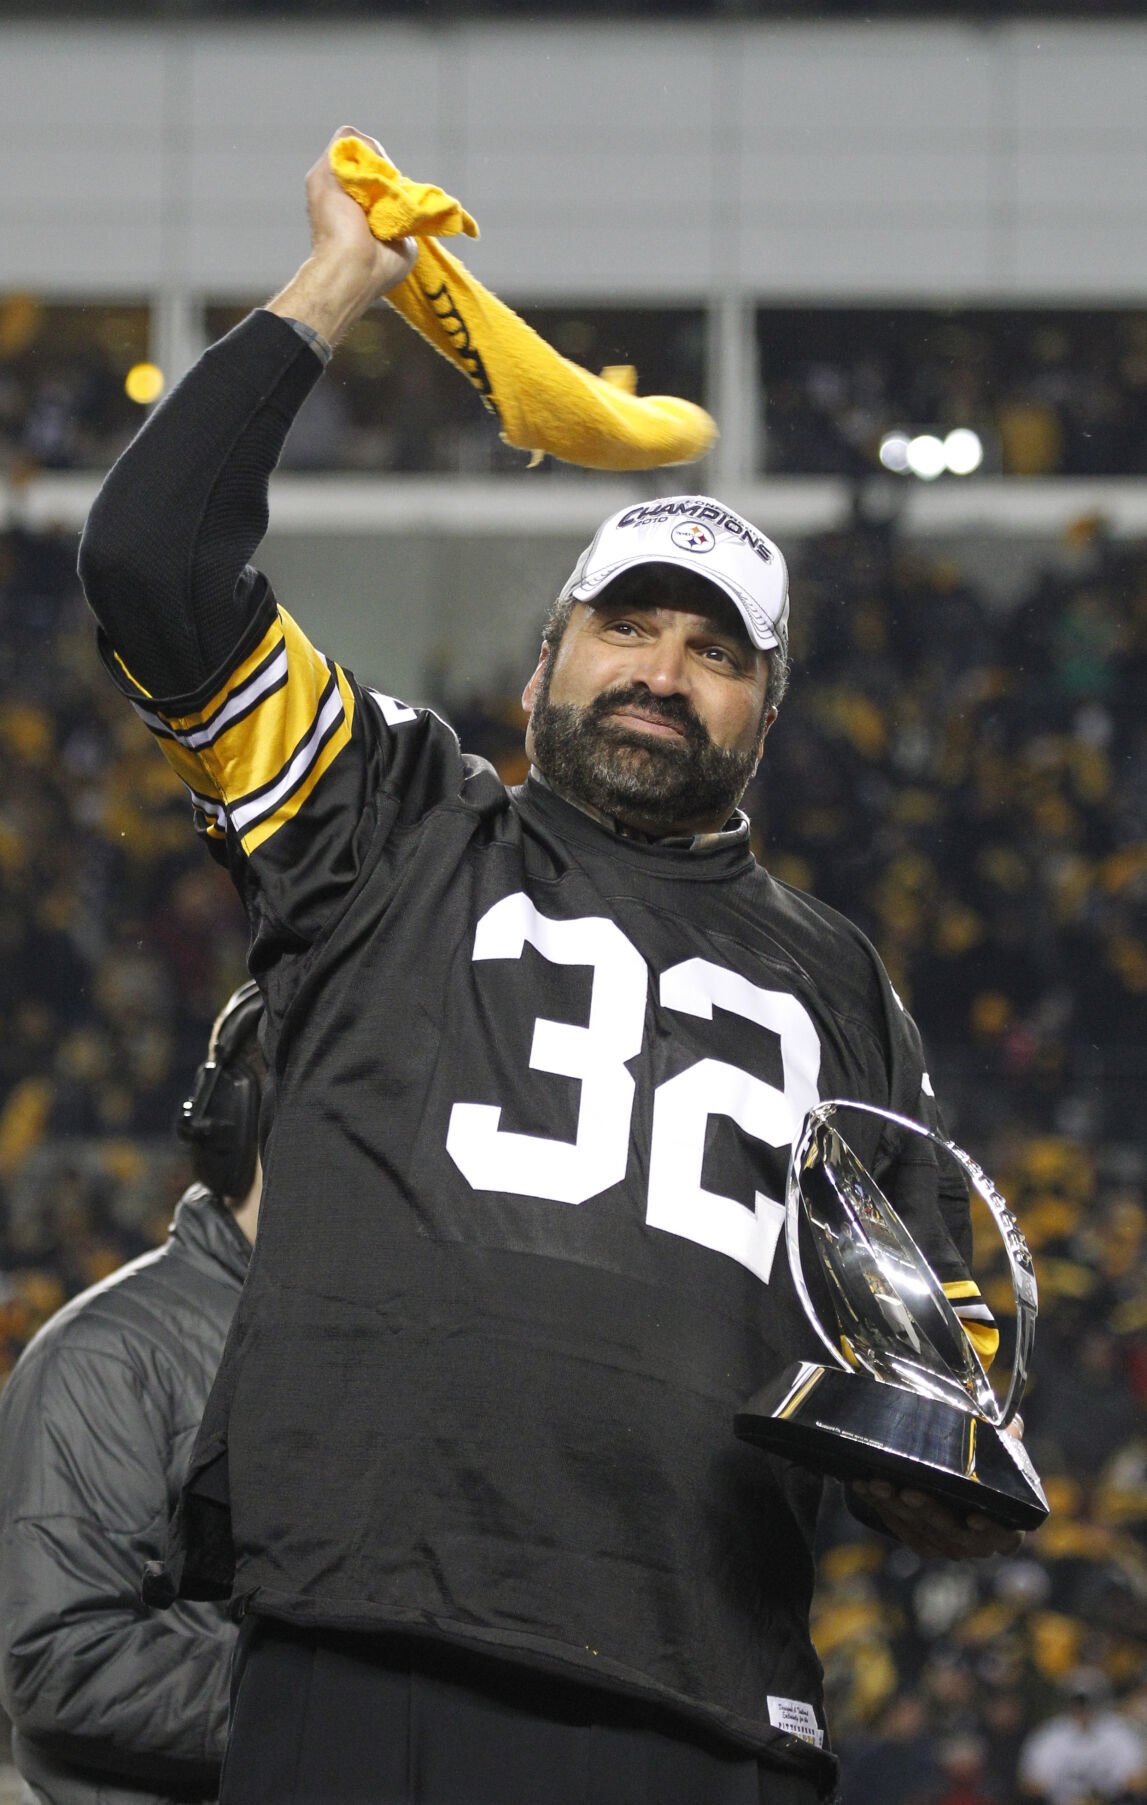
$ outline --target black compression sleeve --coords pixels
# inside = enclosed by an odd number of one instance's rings
[[[294,416],[322,372],[321,359],[287,321],[260,309],[210,349],[150,417],[109,474],[90,513],[81,544],[79,569],[88,600],[107,636],[138,683],[159,699],[193,692],[220,668],[243,634],[258,590],[246,566],[268,527],[268,481]]]

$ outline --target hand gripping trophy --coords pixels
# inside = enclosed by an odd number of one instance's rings
[[[788,1459],[842,1479],[883,1479],[927,1492],[961,1512],[975,1510],[1011,1528],[1033,1529],[1046,1518],[1048,1506],[1037,1474],[1021,1442],[1003,1432],[1017,1412],[1027,1380],[1037,1312],[1037,1290],[1031,1254],[1013,1213],[977,1163],[942,1135],[885,1108],[837,1099],[810,1110],[791,1156],[786,1191],[786,1244],[797,1294],[833,1364],[797,1361],[750,1400],[735,1418],[736,1434]],[[878,1116],[907,1133],[923,1136],[957,1162],[989,1210],[1004,1240],[1016,1304],[1016,1342],[1010,1383],[1001,1405],[935,1274],[905,1226],[840,1131],[839,1115],[848,1110]],[[802,1240],[812,1244],[836,1318],[836,1336],[827,1330],[810,1294],[802,1262]]]

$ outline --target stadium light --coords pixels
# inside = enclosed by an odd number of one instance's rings
[[[162,393],[166,382],[162,372],[155,364],[148,362],[141,362],[132,366],[127,373],[124,384],[125,391],[131,400],[141,405],[147,405],[157,400]]]
[[[920,479],[928,481],[935,480],[947,469],[947,463],[944,442],[933,434],[920,434],[910,440],[907,449],[907,467]]]
[[[902,429],[894,429],[884,434],[879,447],[879,460],[886,469],[897,474],[911,474],[926,482],[934,480],[946,472],[959,476],[971,475],[984,461],[984,446],[978,434],[968,428],[955,428],[942,439],[937,433],[928,432],[913,434]]]
[[[983,463],[984,449],[978,434],[968,428],[959,428],[950,432],[944,441],[944,450],[948,469],[955,475],[963,476],[972,474]]]
[[[907,434],[900,432],[891,432],[884,437],[879,448],[880,461],[887,469],[896,473],[904,473],[908,467],[908,453],[909,439]]]

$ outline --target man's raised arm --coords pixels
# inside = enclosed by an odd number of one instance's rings
[[[89,602],[113,648],[142,687],[157,698],[192,694],[218,670],[242,636],[263,588],[247,563],[268,527],[267,485],[292,421],[319,376],[329,348],[368,307],[408,274],[417,251],[412,239],[385,245],[373,239],[362,210],[336,183],[326,149],[306,177],[312,252],[282,293],[210,349],[153,414],[111,471],[91,511],[81,544],[80,573]]]

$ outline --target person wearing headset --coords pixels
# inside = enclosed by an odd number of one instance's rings
[[[230,1665],[236,1632],[220,1605],[183,1603],[164,1613],[149,1613],[140,1597],[143,1564],[161,1554],[170,1506],[179,1492],[204,1405],[242,1287],[255,1234],[261,1189],[257,1122],[265,1070],[256,1038],[264,1010],[255,984],[247,981],[231,996],[213,1025],[208,1051],[176,1129],[189,1146],[195,1180],[177,1206],[168,1242],[68,1303],[26,1348],[0,1398],[0,1698],[13,1723],[13,1757],[27,1787],[24,1805],[142,1805],[216,1799],[226,1734]]]

